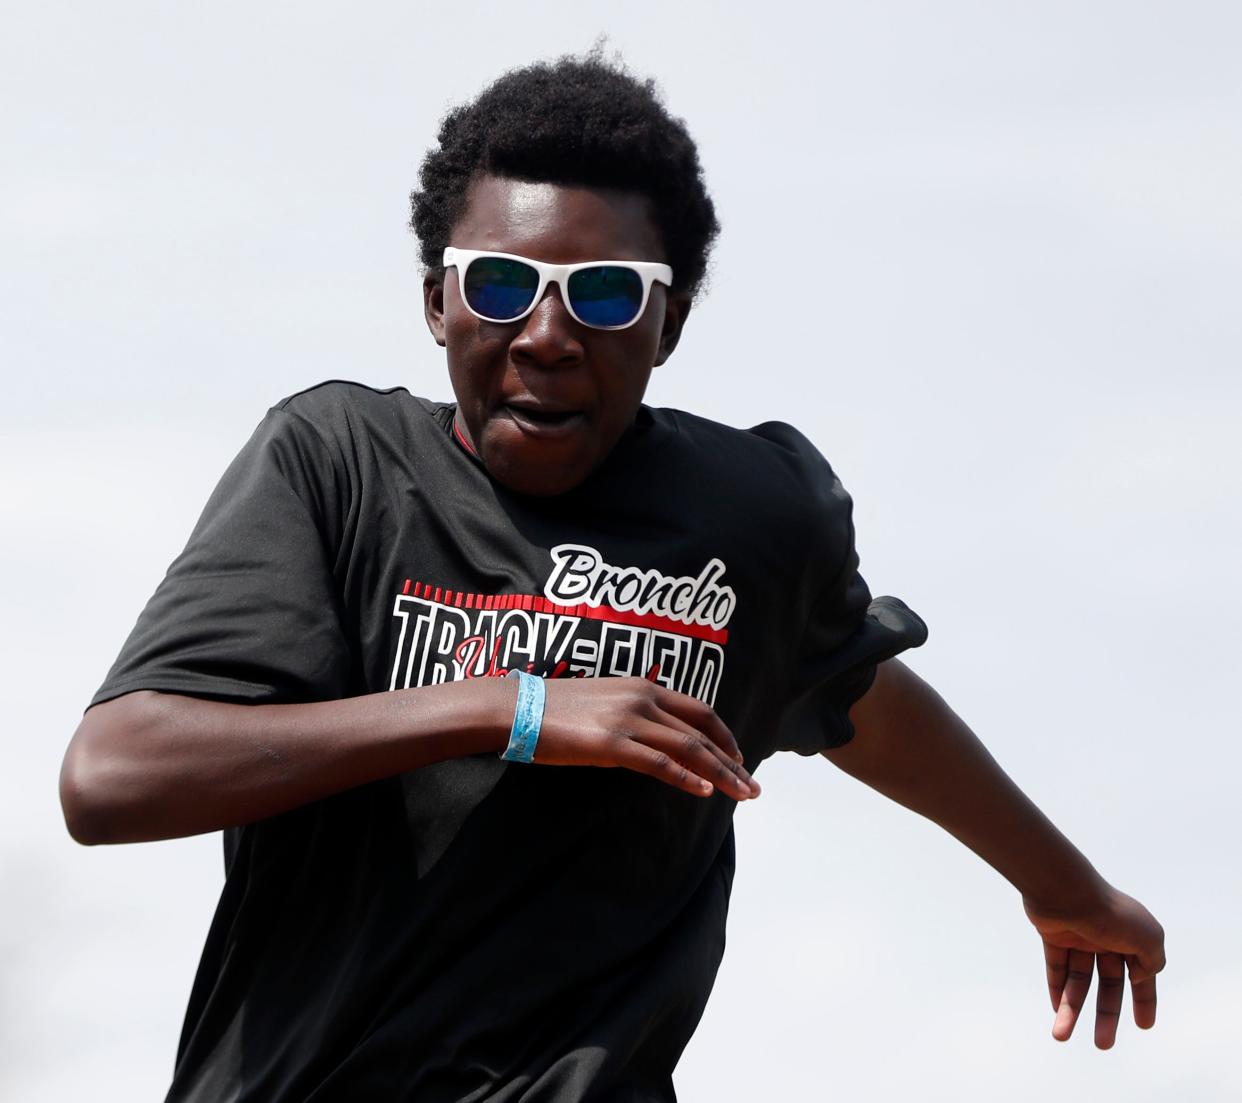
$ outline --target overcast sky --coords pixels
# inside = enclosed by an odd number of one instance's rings
[[[524,2],[511,4],[26,4],[7,13],[0,41],[0,256],[2,540],[8,767],[0,784],[0,1095],[26,1103],[162,1099],[195,966],[223,877],[219,837],[85,850],[65,835],[55,791],[60,760],[79,715],[226,464],[271,403],[320,379],[342,377],[447,398],[442,356],[422,323],[415,243],[405,229],[407,194],[440,115],[508,66],[588,47],[602,31],[638,74],[653,75],[697,139],[723,226],[709,291],[648,398],[741,426],[772,418],[795,422],[828,456],[854,495],[863,571],[875,592],[900,595],[930,623],[930,642],[909,660],[979,732],[1003,764],[1116,885],[1145,900],[1169,931],[1158,1028],[1145,1036],[1124,1020],[1115,1051],[1096,1053],[1087,1027],[1065,1047],[1053,1043],[1040,947],[1011,888],[949,837],[814,759],[779,758],[761,768],[764,797],[738,811],[739,867],[726,957],[711,1004],[677,1074],[682,1099],[1218,1101],[1238,1097],[1239,881],[1237,662],[1242,314],[1242,9],[1230,2],[609,4]]]

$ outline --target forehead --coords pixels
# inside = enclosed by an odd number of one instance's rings
[[[488,175],[477,178],[469,189],[465,210],[452,231],[449,244],[461,248],[513,253],[552,263],[610,259],[666,261],[664,247],[652,216],[650,201],[640,194],[609,189],[516,180]]]

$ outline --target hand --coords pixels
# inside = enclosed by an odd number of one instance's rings
[[[1125,971],[1129,972],[1134,1019],[1139,1028],[1148,1029],[1154,1025],[1156,1013],[1156,974],[1165,967],[1163,928],[1140,902],[1107,886],[1100,901],[1081,915],[1057,915],[1042,911],[1037,903],[1024,898],[1025,912],[1043,940],[1049,990],[1055,1014],[1052,1036],[1062,1042],[1070,1037],[1089,990],[1094,969],[1101,979],[1096,1003],[1095,1044],[1100,1049],[1112,1048],[1122,1007]]]
[[[695,796],[708,797],[717,789],[739,801],[757,796],[760,790],[743,766],[741,753],[731,733],[709,705],[637,676],[603,678],[547,680],[544,718],[534,757],[535,763],[622,767],[646,774]]]

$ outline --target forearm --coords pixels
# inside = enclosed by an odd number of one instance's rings
[[[1051,911],[1077,908],[1096,897],[1108,887],[1093,867],[1004,772],[970,729],[926,683],[896,659],[880,665],[875,684],[850,712],[857,734],[850,744],[825,752],[825,757],[847,773],[894,800],[939,824],[1000,872],[1024,897]]]
[[[81,843],[122,843],[186,836],[252,822],[356,786],[445,759],[505,748],[517,688],[503,679],[480,679],[320,703],[279,705],[234,704],[152,692],[131,693],[88,710],[66,753],[60,781],[61,800],[70,833]]]

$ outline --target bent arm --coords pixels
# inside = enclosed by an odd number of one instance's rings
[[[1052,1036],[1063,1041],[1070,1037],[1090,987],[1094,968],[1100,972],[1094,1043],[1108,1049],[1115,1039],[1126,970],[1131,983],[1134,1018],[1139,1027],[1150,1028],[1156,1020],[1156,975],[1165,965],[1164,930],[1142,904],[1109,885],[997,764],[980,741],[931,688],[897,660],[880,664],[873,687],[850,709],[857,735],[852,742],[824,753],[835,765],[892,799],[938,823],[995,868],[1022,894],[1025,912],[1043,941],[1048,991],[1056,1014]]]
[[[187,836],[251,822],[374,780],[448,758],[504,749],[516,688],[501,679],[478,680],[308,704],[236,704],[148,691],[130,693],[88,709],[69,746],[60,775],[60,797],[70,835],[84,844],[136,842]]]
[[[932,688],[901,662],[894,659],[880,664],[874,684],[849,712],[857,733],[851,742],[823,753],[834,765],[895,801],[939,824],[991,865],[1039,909],[1076,911],[1097,905],[1110,888],[1087,860],[1002,770],[979,739]]]
[[[505,678],[481,678],[318,703],[261,705],[228,703],[147,691],[128,694],[89,709],[69,746],[61,772],[60,794],[69,832],[85,844],[149,841],[201,833],[252,822],[366,783],[446,759],[505,750],[516,701],[516,685]],[[718,791],[738,801],[759,795],[731,732],[708,705],[643,678],[571,679],[549,681],[534,762],[549,765],[584,765],[628,768],[702,799]]]

